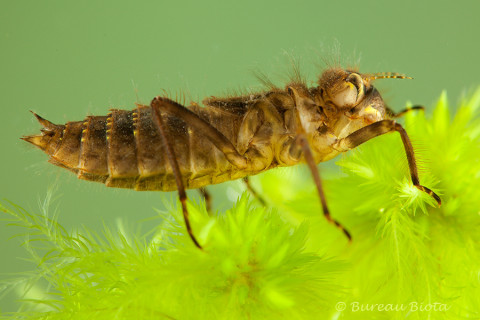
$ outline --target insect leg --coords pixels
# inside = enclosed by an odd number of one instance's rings
[[[323,213],[326,219],[340,229],[351,242],[352,237],[349,232],[336,220],[331,217],[327,204],[319,172],[306,135],[305,130],[302,125],[299,112],[297,111],[295,115],[296,117],[295,126],[296,134],[295,139],[291,141],[288,153],[296,158],[301,156],[302,151],[305,160],[309,168],[315,183],[321,203]],[[303,92],[299,91],[300,88],[288,87],[288,92],[295,102],[295,106],[304,108],[307,105],[314,105],[313,101],[309,101],[305,97],[309,97]]]
[[[228,161],[240,169],[247,167],[247,159],[238,153],[238,152],[232,143],[220,132],[218,130],[202,119],[196,114],[179,104],[166,98],[160,97],[155,97],[152,102],[152,107],[159,108],[169,114],[174,115],[181,119],[190,126],[195,128],[204,134],[219,150],[223,152]]]
[[[248,176],[247,176],[243,178],[244,183],[245,183],[247,188],[252,195],[263,205],[261,206],[266,206],[266,202],[265,201],[255,190],[251,185]]]
[[[207,212],[210,214],[211,212],[211,196],[207,189],[204,187],[200,187],[198,190],[203,197],[204,197],[206,205]]]
[[[351,242],[352,237],[349,232],[336,220],[331,217],[330,212],[328,208],[319,172],[306,136],[303,134],[299,134],[297,137],[297,142],[300,146],[303,152],[304,158],[309,168],[315,183],[319,197],[320,197],[323,213],[325,217],[328,221],[332,223],[342,231]]]
[[[189,221],[189,215],[186,204],[186,200],[187,198],[181,174],[178,163],[175,156],[174,151],[169,142],[161,115],[160,109],[165,105],[162,100],[155,98],[151,104],[154,121],[159,130],[165,149],[168,158],[174,174],[179,195],[180,203],[181,201],[183,215],[187,230],[191,239],[198,248],[202,249],[201,245],[199,244],[194,235]]]
[[[434,198],[440,207],[441,203],[441,199],[437,194],[427,187],[420,185],[417,167],[412,144],[404,128],[393,120],[383,120],[371,124],[356,131],[344,138],[339,140],[334,147],[338,150],[343,152],[352,149],[369,140],[383,134],[394,131],[399,132],[403,143],[407,158],[412,181],[413,185],[423,192],[425,192]]]
[[[424,106],[416,105],[415,106],[409,107],[402,110],[397,113],[393,110],[388,107],[386,107],[387,113],[391,118],[397,118],[401,117],[407,113],[408,112],[415,110],[425,110]]]

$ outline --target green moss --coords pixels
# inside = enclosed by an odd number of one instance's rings
[[[190,212],[195,230],[199,230],[199,239],[204,245],[204,252],[194,247],[184,229],[181,216],[178,212],[162,214],[164,219],[155,238],[148,242],[133,238],[129,233],[109,230],[101,237],[86,230],[70,235],[53,221],[42,215],[31,215],[20,208],[13,209],[1,208],[12,216],[11,221],[22,224],[33,232],[25,244],[38,265],[37,271],[50,285],[50,297],[28,302],[50,306],[50,311],[32,314],[31,318],[60,319],[110,319],[114,318],[125,319],[219,319],[224,318],[299,319],[328,310],[336,300],[340,287],[335,280],[343,264],[303,250],[308,231],[306,225],[295,227],[282,221],[278,214],[266,212],[263,208],[253,207],[244,195],[226,215],[211,217],[199,206],[189,205]]]
[[[468,99],[463,100],[452,119],[445,92],[441,97],[430,119],[422,112],[409,112],[405,120],[405,127],[413,142],[419,164],[421,183],[439,193],[444,204],[439,208],[431,197],[412,186],[401,140],[396,133],[373,139],[336,161],[342,171],[324,182],[332,215],[351,231],[354,240],[350,245],[341,232],[323,219],[312,181],[303,168],[272,170],[252,181],[274,210],[265,209],[243,195],[230,211],[210,217],[200,204],[189,204],[193,228],[204,248],[203,252],[194,247],[184,229],[180,212],[174,209],[162,213],[158,230],[153,238],[140,237],[123,228],[105,228],[104,234],[98,235],[86,229],[72,233],[65,230],[46,214],[34,215],[16,206],[0,207],[9,223],[26,227],[25,245],[37,267],[24,280],[10,281],[10,286],[20,283],[24,288],[26,301],[21,311],[6,318],[51,319],[371,319],[429,319],[480,318],[480,143],[480,88]]]

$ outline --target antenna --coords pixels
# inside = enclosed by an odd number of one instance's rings
[[[370,81],[380,79],[414,79],[411,77],[407,76],[403,74],[392,72],[381,72],[379,73],[375,73],[364,78],[366,80]]]

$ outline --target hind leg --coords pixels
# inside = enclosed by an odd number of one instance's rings
[[[160,104],[157,99],[154,99],[151,104],[154,121],[160,133],[164,146],[165,151],[174,174],[180,201],[181,203],[183,215],[186,226],[187,231],[191,239],[195,245],[200,249],[202,249],[202,247],[197,240],[194,235],[191,227],[189,219],[189,215],[186,204],[186,200],[187,198],[181,174],[178,163],[175,156],[174,151],[171,145],[170,145],[168,136],[167,136],[160,110]]]
[[[176,156],[170,142],[175,137],[168,137],[162,117],[161,112],[162,111],[170,115],[173,115],[181,119],[188,125],[200,131],[206,138],[213,143],[218,150],[222,151],[226,158],[231,164],[240,169],[247,167],[247,158],[239,154],[231,142],[219,131],[207,122],[202,119],[196,114],[179,104],[166,98],[156,97],[151,101],[152,114],[164,145],[165,151],[174,175],[185,222],[188,233],[194,244],[200,249],[203,249],[193,234],[189,219],[189,215],[186,204],[187,197],[182,177]]]
[[[208,213],[211,214],[212,205],[211,204],[211,196],[206,187],[202,187],[198,189],[199,193],[202,195],[205,200],[206,208]]]

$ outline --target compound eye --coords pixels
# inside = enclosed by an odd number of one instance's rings
[[[342,107],[352,107],[356,105],[363,99],[365,91],[365,86],[361,77],[361,76],[355,73],[351,73],[346,79],[344,83],[344,88],[334,96],[332,100],[337,106]]]

